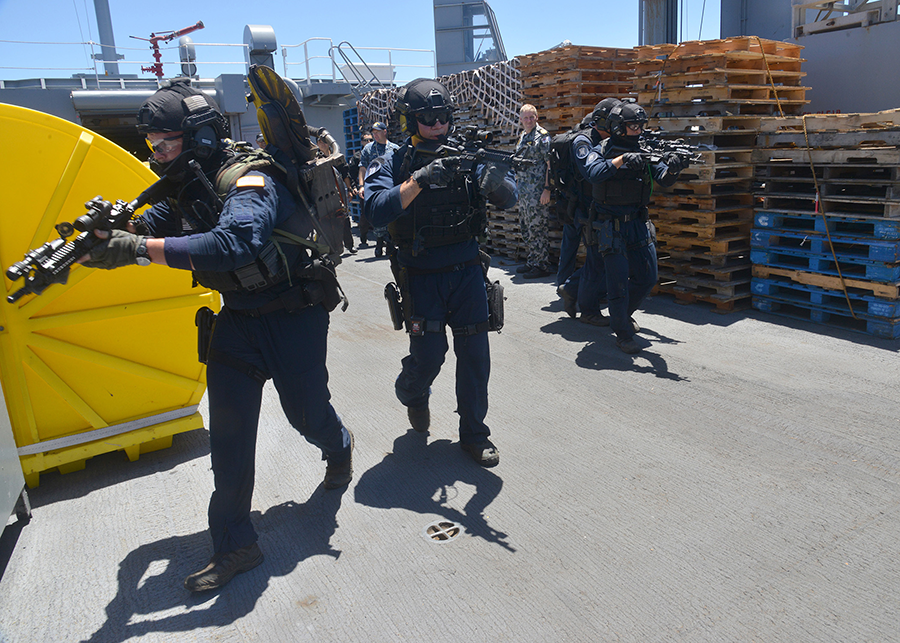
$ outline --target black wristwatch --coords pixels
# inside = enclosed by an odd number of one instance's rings
[[[147,266],[152,264],[147,247],[147,241],[145,236],[141,240],[135,252],[136,264],[140,266]]]

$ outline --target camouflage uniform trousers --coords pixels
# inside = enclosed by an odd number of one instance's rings
[[[550,213],[548,205],[541,205],[538,200],[532,201],[525,200],[520,198],[518,206],[521,230],[526,251],[526,264],[532,267],[550,271],[549,242],[549,221]]]

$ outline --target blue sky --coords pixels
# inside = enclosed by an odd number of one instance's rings
[[[201,77],[243,72],[243,51],[236,47],[200,46],[206,43],[242,44],[246,24],[272,25],[279,49],[275,69],[283,74],[281,48],[313,38],[330,38],[335,45],[346,40],[357,48],[434,49],[433,12],[431,0],[374,3],[355,0],[332,2],[310,2],[306,1],[253,3],[228,0],[152,0],[143,4],[128,0],[108,0],[118,52],[137,64],[120,64],[120,72],[152,77],[139,68],[153,62],[148,44],[128,36],[148,38],[151,34],[181,29],[202,21],[206,27],[189,35],[197,45],[198,60],[209,64],[200,67]],[[609,1],[557,0],[549,4],[517,0],[491,0],[508,57],[537,52],[567,40],[579,45],[628,48],[638,44],[638,0]],[[99,41],[92,0],[0,0],[0,41],[30,41],[60,43]],[[80,45],[22,45],[0,42],[0,78],[7,79],[66,76],[92,70],[90,48]],[[719,0],[682,0],[683,15],[682,40],[719,38]],[[162,52],[166,76],[177,75],[177,39]],[[391,62],[401,65],[430,64],[429,55],[393,53]],[[326,55],[329,42],[310,42],[310,55]],[[387,53],[361,50],[366,62],[382,62]],[[303,59],[300,47],[290,47],[288,61],[297,64]],[[313,75],[331,72],[327,62],[318,59]],[[299,65],[288,69],[291,77],[306,76]],[[396,24],[419,25],[398,31]],[[44,67],[56,69],[15,69],[19,67]],[[211,62],[233,64],[213,66]],[[408,77],[425,74],[409,72]]]

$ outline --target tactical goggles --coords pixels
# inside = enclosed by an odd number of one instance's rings
[[[160,154],[166,154],[176,148],[177,144],[174,142],[183,138],[182,134],[174,136],[166,137],[153,142],[148,138],[143,139],[152,152]]]
[[[418,123],[428,127],[434,127],[437,122],[444,124],[448,123],[451,117],[451,111],[441,111],[437,112],[431,111],[427,113],[417,114],[415,117]]]

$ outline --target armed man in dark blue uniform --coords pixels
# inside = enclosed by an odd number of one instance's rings
[[[574,319],[577,309],[581,311],[580,322],[597,326],[609,326],[609,319],[601,313],[601,300],[605,299],[606,283],[602,257],[589,228],[585,230],[591,207],[591,185],[584,180],[579,171],[569,196],[576,200],[573,213],[573,223],[567,225],[577,230],[573,249],[566,249],[566,238],[572,236],[571,232],[564,230],[563,245],[561,249],[561,263],[563,249],[572,252],[572,266],[580,237],[584,239],[586,252],[584,265],[575,271],[556,289],[563,301],[566,312]],[[621,101],[610,97],[600,101],[592,112],[583,119],[571,142],[570,159],[576,159],[577,150],[598,145],[609,136],[607,119],[610,112]]]
[[[151,165],[173,185],[168,198],[145,211],[127,231],[114,230],[108,242],[95,247],[85,265],[109,269],[126,265],[155,263],[193,272],[196,282],[222,293],[225,305],[212,326],[207,361],[210,450],[216,487],[207,510],[214,554],[208,565],[184,580],[188,591],[210,590],[225,585],[234,575],[251,569],[263,561],[250,516],[254,480],[256,436],[264,382],[272,377],[288,420],[327,460],[324,486],[329,489],[346,486],[352,478],[352,438],[329,402],[326,348],[329,313],[340,299],[333,265],[310,238],[312,219],[298,204],[270,165],[241,166],[242,152],[224,142],[227,124],[213,101],[184,81],[175,81],[158,91],[143,104],[138,115],[138,126],[154,153]],[[222,179],[232,169],[232,180]]]
[[[397,397],[408,409],[408,417],[414,430],[426,432],[430,425],[429,397],[431,384],[439,373],[447,350],[447,326],[452,332],[457,363],[456,386],[461,447],[479,464],[488,468],[499,463],[499,451],[489,439],[490,431],[485,423],[490,360],[487,332],[490,326],[485,271],[477,238],[486,232],[486,200],[503,210],[512,207],[518,198],[515,183],[509,172],[493,163],[481,163],[474,172],[458,172],[458,157],[440,158],[435,152],[449,140],[454,106],[447,88],[432,79],[416,79],[399,91],[395,108],[404,132],[411,136],[400,149],[388,153],[369,167],[365,182],[365,214],[374,225],[388,225],[393,243],[398,245],[396,274],[402,295],[404,321],[410,337],[409,355],[402,360],[402,370],[395,383]]]
[[[623,352],[633,354],[642,350],[633,337],[640,329],[631,316],[655,285],[658,276],[656,250],[647,225],[648,217],[647,205],[650,198],[653,180],[663,187],[673,185],[686,164],[678,155],[672,153],[656,163],[649,163],[640,152],[639,138],[648,119],[644,109],[633,103],[620,103],[612,108],[607,119],[610,136],[597,146],[583,139],[576,143],[574,159],[579,172],[592,185],[592,202],[587,225],[601,255],[606,273],[609,325],[617,336],[616,345]]]

